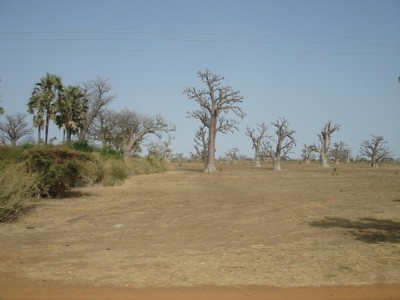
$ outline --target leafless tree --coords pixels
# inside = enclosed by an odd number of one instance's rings
[[[93,132],[93,128],[95,120],[108,104],[113,101],[115,97],[112,93],[112,87],[108,81],[108,79],[105,80],[98,77],[96,79],[86,82],[82,84],[81,89],[84,94],[84,105],[86,109],[82,117],[82,127],[79,133],[79,140],[84,140],[88,138],[88,135]]]
[[[196,133],[194,140],[194,147],[196,152],[192,155],[193,158],[196,157],[200,158],[204,163],[204,166],[206,166],[207,159],[208,155],[208,136],[207,131],[204,125],[202,125]]]
[[[32,128],[30,128],[27,121],[25,120],[27,116],[23,114],[18,113],[14,115],[6,115],[5,118],[6,119],[4,122],[0,122],[0,136],[1,140],[10,142],[13,147],[17,145],[18,140],[25,136],[32,135]]]
[[[255,167],[261,167],[261,148],[263,144],[265,139],[268,137],[266,133],[268,127],[264,121],[263,123],[259,124],[257,124],[257,130],[255,129],[251,129],[248,125],[247,127],[246,136],[249,136],[252,141],[252,147],[255,151],[254,158]]]
[[[172,131],[174,130],[173,126],[169,125],[162,116],[158,115],[154,117],[149,117],[126,109],[122,111],[114,113],[113,116],[116,126],[114,127],[112,132],[114,141],[117,147],[123,154],[126,159],[132,154],[135,145],[136,146],[148,135],[153,134],[161,138],[161,133]]]
[[[318,136],[320,140],[321,145],[322,146],[318,147],[315,145],[312,146],[313,150],[320,153],[321,162],[321,166],[324,167],[329,167],[329,151],[331,136],[334,132],[339,130],[340,129],[340,125],[336,124],[332,124],[332,121],[328,121],[322,129],[320,134]]]
[[[334,143],[333,147],[330,151],[329,153],[335,162],[337,164],[341,162],[349,162],[350,160],[350,149],[347,144],[342,141],[338,142],[340,143]]]
[[[310,161],[315,159],[314,151],[314,147],[310,145],[304,144],[304,147],[303,147],[301,156],[304,162],[306,162],[308,164]]]
[[[295,130],[289,128],[289,122],[284,118],[280,118],[275,122],[271,123],[276,129],[275,133],[276,137],[271,137],[266,145],[266,149],[269,157],[273,158],[274,164],[274,171],[281,171],[281,159],[286,159],[288,154],[292,150],[296,143],[294,136]]]
[[[235,91],[229,86],[222,86],[221,83],[225,78],[215,74],[207,70],[204,71],[199,71],[198,76],[207,87],[206,89],[199,90],[194,87],[188,87],[184,90],[184,94],[191,100],[193,100],[198,104],[200,108],[191,112],[188,112],[189,116],[199,120],[208,130],[208,152],[205,171],[211,173],[216,172],[215,158],[216,136],[217,132],[226,133],[238,130],[237,126],[238,122],[233,119],[228,119],[224,116],[230,112],[241,118],[246,116],[239,105],[244,100],[239,91]]]
[[[378,167],[378,162],[381,162],[390,158],[390,152],[389,148],[384,145],[387,143],[382,136],[372,135],[371,136],[370,140],[364,140],[361,144],[360,152],[360,156],[364,157],[370,160],[371,164],[371,167]]]
[[[113,131],[116,126],[116,120],[114,117],[114,112],[108,109],[101,109],[96,116],[91,125],[89,131],[88,136],[90,136],[93,141],[101,142],[102,148],[113,145]]]
[[[171,161],[172,149],[171,147],[173,138],[171,135],[168,135],[166,139],[159,137],[158,141],[154,141],[150,142],[147,146],[148,154],[162,158],[166,161],[169,162]]]

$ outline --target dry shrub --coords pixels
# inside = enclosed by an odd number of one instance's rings
[[[38,179],[36,175],[27,173],[23,165],[21,164],[10,164],[0,171],[0,222],[6,222],[14,220],[28,210],[30,201],[38,195]]]
[[[117,159],[110,159],[103,162],[103,168],[102,185],[105,186],[113,186],[117,184],[121,184],[129,175],[128,168],[124,161]]]
[[[38,174],[40,179],[40,187],[42,196],[48,195],[61,197],[60,196],[72,187],[81,186],[97,181],[98,177],[98,169],[94,157],[89,154],[81,152],[62,146],[48,146],[29,149],[26,154],[26,166],[30,172]]]

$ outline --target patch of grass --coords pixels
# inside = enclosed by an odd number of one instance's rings
[[[124,161],[117,159],[109,159],[103,162],[103,172],[102,181],[101,181],[103,186],[113,186],[119,184],[121,184],[129,175],[128,168]]]

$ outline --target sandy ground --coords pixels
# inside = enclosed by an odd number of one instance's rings
[[[43,201],[29,214],[16,223],[0,225],[0,299],[133,299],[200,299],[314,299],[391,299],[400,299],[400,166],[389,166],[374,171],[365,166],[339,166],[326,171],[315,166],[289,165],[280,174],[267,169],[253,169],[248,166],[221,166],[219,174],[203,174],[198,165],[184,165],[174,166],[167,173],[132,177],[120,186],[106,188],[98,186],[78,189],[67,199]]]

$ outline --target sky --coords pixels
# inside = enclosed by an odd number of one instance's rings
[[[358,155],[361,142],[373,135],[382,135],[395,158],[400,158],[400,0],[394,0],[190,0],[0,0],[0,107],[5,108],[5,114],[26,113],[28,101],[35,83],[48,72],[61,76],[65,85],[75,85],[99,77],[110,80],[115,96],[110,108],[115,110],[130,109],[150,116],[160,114],[176,127],[172,146],[174,154],[194,152],[194,135],[200,124],[198,120],[188,118],[187,112],[196,109],[196,104],[182,93],[186,87],[206,88],[197,76],[197,72],[206,69],[224,77],[223,84],[240,91],[243,98],[242,108],[247,115],[239,124],[239,132],[227,135],[217,134],[217,158],[236,146],[244,155],[253,156],[251,140],[245,135],[246,127],[256,128],[258,123],[266,122],[269,126],[268,133],[273,134],[272,122],[282,117],[287,119],[295,134],[297,145],[291,157],[298,158],[304,144],[319,144],[318,134],[327,121],[342,125],[340,130],[332,134],[332,143],[342,141],[349,145],[354,156]],[[54,124],[50,134],[61,136]]]

